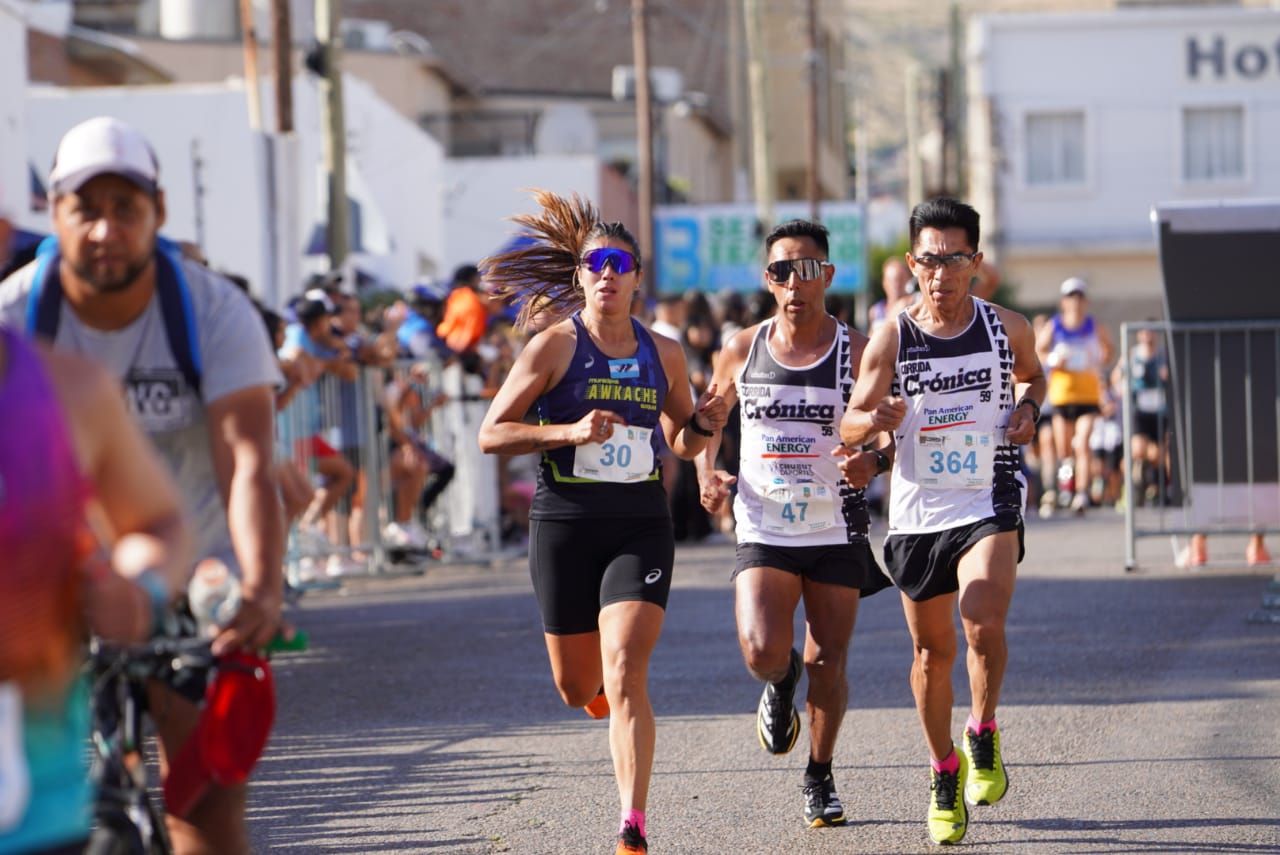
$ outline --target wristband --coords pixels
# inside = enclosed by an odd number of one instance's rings
[[[1038,423],[1041,417],[1041,407],[1035,400],[1028,397],[1024,397],[1018,401],[1014,408],[1014,410],[1024,405],[1030,405],[1033,410],[1033,417],[1035,422]]]
[[[876,456],[877,462],[876,475],[878,476],[887,472],[891,469],[892,463],[887,456],[881,450],[872,448],[870,452]]]
[[[687,425],[694,433],[704,437],[715,437],[715,430],[705,430],[696,422],[696,411],[690,418]]]

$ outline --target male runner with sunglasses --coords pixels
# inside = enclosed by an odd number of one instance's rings
[[[778,226],[765,238],[768,262],[763,281],[778,304],[775,317],[735,334],[721,351],[713,381],[728,406],[741,402],[740,478],[714,468],[720,438],[712,437],[696,459],[703,505],[714,513],[729,496],[729,484],[739,481],[734,510],[738,543],[734,575],[739,641],[749,672],[766,683],[757,714],[757,735],[766,752],[787,754],[799,738],[800,721],[793,702],[803,660],[808,676],[809,759],[804,778],[804,819],[809,828],[842,824],[845,819],[831,770],[836,738],[848,700],[846,661],[860,595],[881,589],[889,583],[876,564],[868,541],[869,517],[862,489],[878,474],[889,469],[890,457],[880,450],[852,450],[839,442],[839,423],[853,385],[852,367],[857,365],[868,339],[826,313],[823,300],[835,274],[828,257],[828,232],[819,224],[797,219]],[[803,598],[807,624],[803,659],[793,646],[794,613]]]
[[[888,537],[884,549],[886,566],[899,589],[915,652],[910,681],[933,765],[927,828],[934,843],[959,843],[968,827],[966,804],[995,804],[1008,788],[994,716],[1007,660],[1005,621],[1023,548],[1024,481],[1016,447],[1032,441],[1046,386],[1030,324],[1022,315],[971,296],[970,281],[978,264],[979,215],[973,208],[949,198],[918,204],[910,218],[911,251],[905,259],[920,283],[921,301],[872,333],[841,428],[841,438],[850,446],[889,430],[895,433],[897,451],[891,481]],[[951,726],[953,697],[951,674],[957,651],[954,616],[958,605],[967,643],[972,710],[964,733],[963,756],[952,747]]]

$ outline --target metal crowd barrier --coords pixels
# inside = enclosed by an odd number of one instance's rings
[[[336,456],[348,462],[357,480],[336,505],[326,541],[296,526],[291,530],[287,558],[291,583],[303,587],[355,571],[384,575],[420,573],[433,562],[489,561],[506,555],[501,542],[496,460],[480,452],[475,439],[489,403],[478,395],[484,382],[455,364],[449,366],[406,360],[387,368],[364,368],[353,382],[327,375],[298,393],[277,415],[277,462],[296,466],[311,484],[319,483],[325,470],[342,465],[325,461]],[[396,489],[403,486],[392,465],[396,447],[406,441],[417,447],[419,456],[433,461],[426,483],[438,475],[442,461],[452,465],[453,477],[424,514],[417,494],[396,508]],[[413,424],[401,424],[388,409],[414,397],[428,405],[429,415]],[[423,535],[423,545],[408,548],[393,537],[392,522]]]
[[[1168,442],[1168,473],[1161,468],[1158,501],[1138,509],[1132,450],[1135,427],[1135,406],[1131,377],[1123,401],[1124,481],[1127,572],[1137,568],[1136,542],[1139,538],[1158,537],[1270,534],[1280,532],[1280,399],[1280,322],[1275,321],[1196,323],[1127,323],[1121,326],[1121,366],[1131,366],[1132,342],[1140,330],[1155,330],[1168,361],[1167,413],[1160,430]],[[1276,599],[1280,602],[1280,579],[1272,583]]]

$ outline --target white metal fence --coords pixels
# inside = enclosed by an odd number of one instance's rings
[[[1280,321],[1195,323],[1125,323],[1121,329],[1121,366],[1131,366],[1135,337],[1142,331],[1154,331],[1168,362],[1166,405],[1159,423],[1161,438],[1168,443],[1167,465],[1160,467],[1157,500],[1138,508],[1141,491],[1134,477],[1133,440],[1137,415],[1132,376],[1123,403],[1124,466],[1126,538],[1126,571],[1137,568],[1137,542],[1139,538],[1162,537],[1265,534],[1280,531],[1280,407]]]

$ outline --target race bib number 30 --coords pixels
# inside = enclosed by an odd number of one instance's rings
[[[835,500],[831,489],[825,485],[815,484],[773,484],[765,488],[762,494],[763,511],[761,525],[763,531],[786,535],[801,535],[830,528],[835,522]]]
[[[0,834],[18,824],[25,814],[30,796],[30,773],[27,765],[23,736],[23,709],[21,693],[14,683],[0,682]]]
[[[953,430],[918,434],[914,457],[916,480],[921,486],[942,489],[983,489],[990,486],[994,469],[995,442],[992,433]]]
[[[605,442],[584,444],[575,448],[573,474],[578,477],[599,481],[623,483],[643,481],[649,478],[654,468],[653,450],[650,441],[652,430],[647,428],[615,426],[611,437]]]

